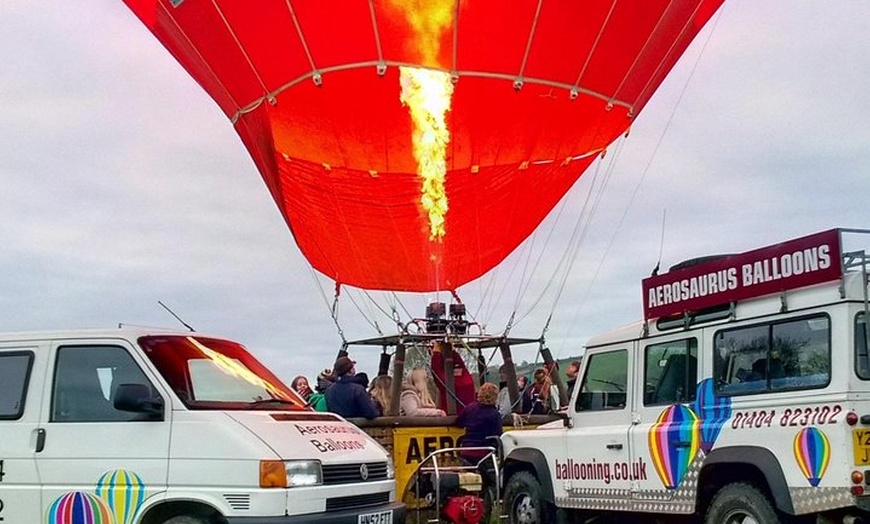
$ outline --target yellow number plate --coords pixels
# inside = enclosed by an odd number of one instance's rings
[[[853,429],[852,434],[853,438],[854,465],[870,465],[870,429]]]

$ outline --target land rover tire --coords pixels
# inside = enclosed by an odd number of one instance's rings
[[[504,507],[503,509],[507,514],[509,524],[548,524],[553,522],[553,511],[548,502],[544,500],[542,489],[539,480],[531,473],[527,471],[519,471],[510,477],[505,488],[503,501]]]
[[[713,498],[705,514],[704,524],[777,524],[781,521],[776,511],[768,498],[758,488],[746,483],[736,482],[723,486]]]
[[[202,517],[185,515],[181,515],[170,518],[163,523],[166,524],[207,524],[208,521]]]

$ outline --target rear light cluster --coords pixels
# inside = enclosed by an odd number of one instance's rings
[[[862,472],[863,471],[855,470],[851,474],[851,481],[853,485],[850,490],[851,494],[855,496],[859,496],[864,494],[865,490],[864,486],[865,482],[870,482],[870,470]],[[859,416],[853,411],[849,411],[845,417],[845,422],[850,426],[855,426],[859,421]],[[870,422],[870,420],[865,421],[866,416],[860,418],[862,423]]]

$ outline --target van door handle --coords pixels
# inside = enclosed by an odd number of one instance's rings
[[[46,434],[44,428],[38,428],[37,431],[36,449],[35,450],[37,453],[42,451],[44,449],[45,439]]]
[[[606,447],[607,449],[616,450],[621,450],[623,447],[623,445],[619,443],[613,443],[611,444],[607,444]]]

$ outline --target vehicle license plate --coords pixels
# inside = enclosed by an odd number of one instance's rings
[[[392,511],[383,511],[381,512],[363,514],[359,515],[358,520],[358,524],[392,524]]]
[[[870,429],[853,429],[852,434],[853,438],[854,465],[870,465]]]

